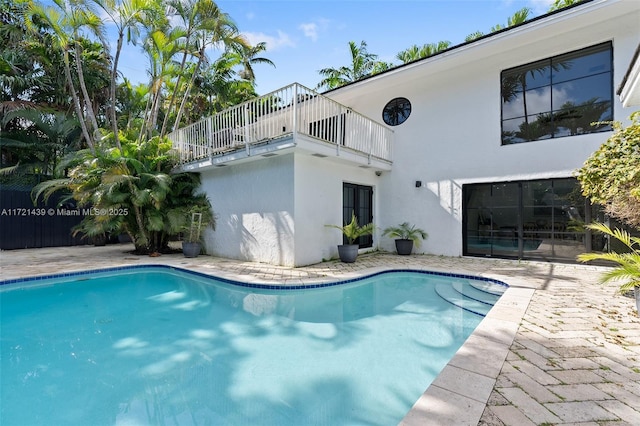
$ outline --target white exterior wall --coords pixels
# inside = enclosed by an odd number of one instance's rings
[[[374,187],[373,199],[374,224],[376,224],[376,213],[378,209],[377,185],[380,180],[375,174],[373,170],[345,164],[336,161],[329,158],[318,158],[305,153],[300,153],[296,155],[295,168],[295,206],[296,230],[295,240],[296,250],[296,266],[310,264],[337,257],[337,245],[342,244],[342,233],[337,229],[324,226],[329,224],[336,225],[343,225],[342,209],[343,205],[343,183],[345,182]],[[373,249],[377,247],[378,235],[374,234]]]
[[[500,74],[502,70],[608,41],[613,41],[614,75],[614,90],[622,78],[640,38],[640,2],[621,1],[604,11],[594,10],[569,20],[556,19],[536,22],[533,29],[526,27],[452,51],[423,62],[328,93],[330,97],[372,118],[380,120],[383,108],[387,102],[396,97],[406,97],[412,104],[412,114],[406,122],[394,128],[395,136],[393,170],[380,178],[378,224],[381,228],[408,221],[426,230],[430,235],[420,251],[451,256],[462,256],[462,184],[470,183],[569,177],[612,133],[606,132],[501,146],[501,119]],[[633,110],[624,108],[614,96],[614,120],[625,121]],[[393,252],[393,241],[383,238],[380,247]],[[422,181],[422,188],[414,187],[417,180]],[[604,19],[611,14],[620,15],[610,20]]]
[[[202,190],[208,195],[217,218],[217,227],[215,232],[208,232],[205,237],[206,253],[222,257],[285,265],[294,265],[294,158],[293,153],[225,167],[210,169],[202,172]]]
[[[412,114],[405,123],[395,127],[392,170],[377,177],[373,170],[327,158],[319,158],[297,148],[294,153],[203,171],[203,185],[218,216],[218,230],[207,235],[207,252],[219,256],[293,266],[305,265],[337,257],[336,246],[342,242],[342,233],[325,225],[342,223],[342,182],[374,186],[374,246],[391,251],[395,250],[392,239],[379,237],[381,229],[407,221],[427,230],[429,237],[418,252],[457,256],[462,255],[462,188],[463,184],[569,177],[612,132],[606,132],[501,146],[501,127],[500,75],[503,70],[609,41],[613,42],[614,90],[622,79],[640,39],[640,2],[633,0],[595,0],[588,3],[452,50],[436,56],[331,92],[326,95],[358,112],[381,122],[383,106],[394,97],[405,97],[412,102]],[[626,108],[614,96],[614,119],[624,122],[634,109]],[[415,181],[422,181],[422,187],[416,188]]]
[[[377,211],[375,188],[378,178],[372,170],[341,163],[329,158],[318,158],[306,153],[288,154],[220,168],[210,169],[202,172],[202,190],[207,193],[217,217],[217,227],[215,232],[207,232],[205,238],[206,252],[216,256],[290,266],[302,266],[337,257],[337,245],[342,243],[342,235],[339,230],[324,226],[328,224],[342,225],[342,192],[343,182],[355,183],[374,187],[374,211]],[[374,249],[378,239],[374,234]]]

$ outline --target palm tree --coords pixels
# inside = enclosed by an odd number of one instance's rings
[[[114,135],[114,140],[117,147],[121,149],[118,132],[118,123],[116,115],[116,98],[117,80],[119,60],[126,32],[128,40],[135,41],[139,34],[140,26],[144,21],[146,15],[154,10],[154,6],[157,6],[157,2],[150,0],[123,0],[119,2],[115,0],[95,0],[98,5],[102,8],[116,26],[118,35],[111,69],[109,111],[111,127]]]
[[[237,50],[246,47],[250,47],[247,41],[238,31],[238,29],[229,15],[225,13],[211,0],[198,0],[198,9],[202,16],[200,23],[194,32],[192,40],[187,40],[187,46],[193,46],[198,49],[194,56],[198,58],[197,62],[191,73],[190,79],[185,88],[181,103],[176,114],[176,118],[173,127],[178,128],[186,104],[192,87],[203,63],[208,61],[206,50],[210,47],[221,46],[227,49]],[[171,111],[167,110],[167,117]],[[165,134],[161,130],[160,135]]]
[[[183,31],[184,35],[183,54],[181,65],[177,72],[177,80],[174,86],[164,122],[160,134],[161,136],[165,134],[176,96],[179,92],[183,91],[182,100],[176,114],[174,129],[179,126],[185,106],[187,102],[196,77],[199,73],[202,64],[208,61],[206,53],[208,48],[220,46],[225,49],[239,50],[250,47],[245,38],[241,36],[235,24],[229,15],[223,12],[213,0],[189,0],[182,2],[172,2],[173,9],[185,24]],[[189,68],[189,72],[185,74],[186,66],[186,58],[190,55],[197,59],[195,66]],[[182,77],[188,75],[189,79],[184,89],[180,86]]]
[[[580,2],[582,0],[554,0],[548,11],[550,12],[564,8]]]
[[[28,30],[24,21],[25,4],[14,4],[5,0],[0,0],[0,39],[4,41],[0,46],[0,114],[4,114],[9,111],[29,106],[33,96],[29,96],[43,86],[47,84],[47,75],[42,72],[42,67],[38,63],[42,58],[35,51],[34,46],[39,46],[39,34]]]
[[[601,223],[588,224],[588,228],[602,233],[617,240],[624,245],[627,252],[623,253],[583,253],[578,256],[578,261],[582,262],[599,261],[615,262],[617,266],[602,274],[600,281],[602,284],[616,281],[620,283],[619,290],[622,293],[633,290],[635,293],[636,307],[640,315],[640,238],[632,236],[627,231],[619,229],[612,229],[606,225]]]
[[[318,89],[325,87],[330,90],[335,88],[358,80],[371,74],[377,61],[378,56],[368,52],[366,42],[362,40],[359,46],[354,42],[350,40],[349,49],[352,63],[348,66],[343,66],[339,68],[325,68],[318,71],[320,75],[324,77],[316,87]]]
[[[500,24],[498,24],[491,28],[491,32],[496,32],[506,28],[521,24],[527,21],[532,12],[530,8],[525,7],[517,11],[511,16],[508,18],[506,27]]]
[[[82,4],[82,7],[72,9],[72,13],[70,23],[72,25],[73,35],[72,41],[74,49],[76,70],[78,81],[85,104],[85,110],[96,135],[99,131],[99,126],[94,111],[93,103],[91,102],[91,98],[87,89],[83,66],[83,48],[80,35],[80,30],[85,27],[89,28],[91,33],[96,35],[102,40],[104,40],[104,27],[101,19],[93,11],[88,4]]]
[[[203,25],[207,25],[207,18],[201,11],[204,5],[200,0],[170,0],[168,4],[168,14],[172,16],[180,18],[183,24],[182,28],[184,40],[182,57],[174,86],[167,109],[167,116],[173,108],[177,95],[181,87],[181,82],[187,62],[187,58],[191,55],[195,55],[195,50],[192,39],[199,28],[201,29]],[[160,135],[164,135],[169,121],[168,118],[164,120]]]
[[[149,137],[156,128],[164,95],[163,91],[166,81],[177,72],[177,68],[172,60],[175,54],[181,50],[180,41],[184,37],[184,33],[180,28],[174,29],[168,31],[164,29],[156,29],[148,35],[143,45],[145,51],[149,60],[149,71],[150,76],[149,89],[150,96],[148,100],[148,106],[145,112],[145,122],[143,128],[141,128],[141,136],[145,130]]]
[[[436,43],[425,44],[421,46],[414,45],[400,52],[395,57],[404,63],[412,62],[435,54],[449,48],[452,42],[446,41],[440,41]]]
[[[122,138],[122,150],[99,147],[94,154],[83,149],[68,156],[58,165],[59,169],[69,168],[68,177],[44,182],[34,187],[33,196],[36,201],[41,195],[46,199],[60,189],[71,189],[73,198],[79,207],[90,208],[97,213],[85,217],[76,232],[95,237],[107,233],[129,233],[139,254],[167,251],[169,238],[176,235],[186,227],[189,211],[194,208],[211,210],[210,203],[204,195],[195,193],[200,183],[199,175],[192,173],[172,173],[173,163],[168,153],[172,146],[171,142],[156,136],[144,141],[132,141]]]
[[[470,42],[484,36],[484,33],[480,31],[476,31],[470,34],[465,37],[465,42]]]
[[[396,66],[394,64],[390,62],[380,61],[376,61],[373,66],[371,73],[371,75],[372,75],[387,71],[391,69]]]
[[[255,97],[257,96],[254,86],[250,81],[237,78],[237,74],[234,68],[237,64],[237,59],[232,52],[226,52],[215,61],[202,71],[198,77],[198,95],[203,100],[201,109],[195,108],[189,110],[200,116],[211,115]]]
[[[78,59],[82,57],[79,43],[80,33],[86,26],[92,33],[102,38],[103,31],[102,22],[85,2],[67,2],[63,0],[53,0],[54,6],[44,6],[35,2],[30,3],[25,13],[27,17],[25,21],[28,28],[35,32],[39,31],[35,22],[41,22],[49,30],[51,35],[50,39],[63,54],[64,73],[78,118],[81,126],[83,135],[91,151],[95,151],[93,134],[97,134],[98,126],[84,81],[82,61]],[[71,72],[70,53],[73,49],[75,53],[76,61],[76,70],[85,108],[83,108]],[[93,127],[91,133],[84,118],[86,113],[89,122]]]
[[[36,109],[22,108],[7,112],[0,121],[0,128],[5,129],[0,135],[0,143],[3,149],[3,156],[12,157],[14,164],[0,168],[0,174],[12,174],[22,176],[29,174],[49,176],[54,175],[59,159],[70,152],[79,149],[80,135],[79,125],[77,120],[62,112],[47,112]],[[11,121],[14,125],[7,126]]]
[[[264,64],[273,66],[275,68],[275,64],[269,59],[262,57],[257,57],[259,53],[266,51],[267,47],[265,42],[260,42],[254,46],[240,45],[234,46],[231,51],[230,56],[237,60],[238,64],[242,65],[243,69],[239,72],[239,76],[243,79],[253,82],[255,82],[255,74],[253,68],[253,64]]]
[[[144,84],[140,84],[133,86],[129,80],[124,77],[124,81],[118,85],[116,99],[117,99],[116,108],[119,112],[118,127],[127,130],[132,130],[132,127],[137,120],[139,125],[146,107],[146,103],[149,96],[149,87]]]

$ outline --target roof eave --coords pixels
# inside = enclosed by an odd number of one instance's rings
[[[577,13],[588,11],[592,9],[598,9],[611,0],[585,0],[571,6],[536,17],[520,24],[487,34],[477,39],[456,45],[430,56],[395,67],[377,74],[371,75],[339,87],[321,93],[325,95],[347,88],[353,88],[367,83],[371,81],[387,77],[409,69],[452,56],[456,56],[469,50],[479,48],[480,46],[489,45],[522,33],[533,31],[550,23],[569,19]]]
[[[619,97],[623,107],[640,106],[640,44],[639,44],[622,81],[617,91]]]

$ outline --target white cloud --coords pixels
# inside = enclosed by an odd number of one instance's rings
[[[317,41],[320,32],[325,32],[329,28],[330,20],[325,18],[317,18],[310,22],[299,24],[298,28],[303,31],[305,37],[310,38],[313,42]]]
[[[562,88],[553,87],[550,92],[550,87],[546,86],[541,88],[527,91],[526,97],[527,105],[527,112],[530,116],[542,113],[548,113],[551,107],[551,96],[553,96],[553,101],[556,109],[567,101],[572,100],[571,94],[572,84],[564,84]],[[509,118],[522,116],[524,112],[523,97],[522,92],[510,103],[503,106],[503,116]]]
[[[318,35],[318,28],[317,24],[312,22],[313,23],[304,23],[299,25],[299,29],[301,29],[306,37],[310,38],[313,42],[317,41]]]
[[[269,51],[272,51],[288,47],[295,47],[295,43],[288,34],[280,30],[277,30],[277,36],[270,35],[260,32],[255,33],[253,32],[245,32],[242,34],[246,37],[250,44],[255,45],[260,42],[265,42]]]

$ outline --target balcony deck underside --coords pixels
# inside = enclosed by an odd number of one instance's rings
[[[363,168],[370,168],[376,171],[390,171],[392,167],[392,162],[337,144],[328,142],[308,135],[288,133],[279,137],[246,144],[238,145],[219,152],[212,152],[207,156],[195,159],[178,167],[183,171],[201,171],[212,168],[224,167],[289,153],[296,152],[331,161],[335,161]]]

